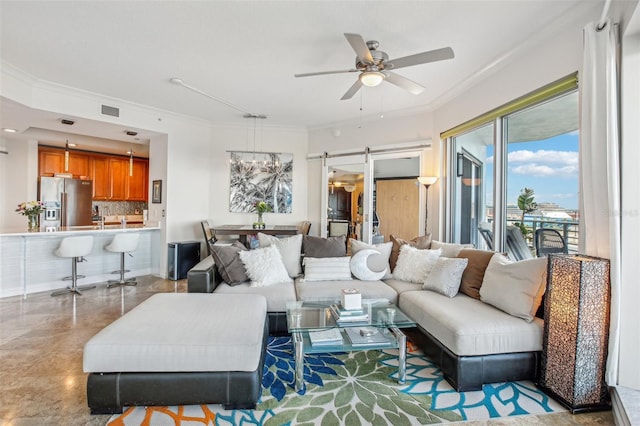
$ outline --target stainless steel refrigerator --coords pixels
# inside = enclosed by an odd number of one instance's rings
[[[39,180],[39,200],[44,203],[44,212],[41,218],[41,227],[80,226],[92,225],[92,210],[93,182],[90,180],[86,180],[56,177],[41,177]]]

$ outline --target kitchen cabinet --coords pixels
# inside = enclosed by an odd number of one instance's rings
[[[90,175],[93,182],[93,200],[110,200],[111,195],[109,175],[109,157],[105,156],[94,156],[92,160],[92,172]]]
[[[69,160],[69,172],[76,177],[86,176],[93,181],[93,200],[108,201],[148,201],[148,159],[134,158],[133,165],[133,176],[129,176],[129,157],[78,151],[70,151]],[[38,167],[40,176],[51,176],[56,173],[64,173],[64,149],[39,147],[39,162]]]
[[[127,172],[126,199],[130,201],[147,201],[148,193],[148,161],[140,159],[134,159],[133,164],[133,173],[131,177]]]
[[[109,163],[110,200],[126,200],[126,186],[129,169],[128,166],[129,161],[127,159],[115,158],[110,158]]]
[[[39,172],[39,176],[51,176],[57,173],[70,173],[76,178],[90,177],[90,155],[75,151],[69,151],[69,166],[66,172],[64,168],[64,161],[65,151],[61,149],[41,149],[39,151],[39,160],[38,164]]]

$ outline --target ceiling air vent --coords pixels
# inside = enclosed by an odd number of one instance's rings
[[[102,109],[101,111],[103,115],[107,115],[115,117],[119,117],[119,108],[109,106],[105,105],[102,105]]]

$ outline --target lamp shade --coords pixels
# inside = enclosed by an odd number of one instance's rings
[[[368,71],[360,74],[359,78],[362,83],[366,86],[373,87],[379,85],[383,81],[385,76],[381,72],[373,71]]]
[[[356,185],[354,184],[344,184],[343,187],[346,192],[352,192],[356,189]]]
[[[426,176],[421,176],[417,178],[417,179],[420,184],[427,186],[429,186],[435,183],[438,179],[438,177]]]
[[[609,260],[581,255],[549,254],[548,261],[547,290],[545,295],[543,347],[540,378],[538,386],[573,412],[590,411],[610,409],[611,405],[604,377],[607,354],[610,305],[610,287]]]

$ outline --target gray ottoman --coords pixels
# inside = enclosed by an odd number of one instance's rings
[[[162,293],[154,295],[95,335],[84,347],[83,369],[88,373],[87,398],[92,414],[121,413],[124,406],[213,404],[223,404],[225,409],[254,408],[260,395],[264,358],[268,336],[266,299],[261,295],[201,294]]]

